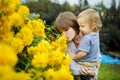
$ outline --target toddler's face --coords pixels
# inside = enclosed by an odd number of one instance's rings
[[[74,38],[76,34],[74,29],[70,27],[67,31],[62,31],[62,32],[67,39],[67,41],[72,41]]]
[[[92,32],[92,30],[89,24],[85,21],[83,20],[85,19],[78,19],[78,22],[77,20],[79,27],[79,28],[83,35],[84,35],[88,34]]]

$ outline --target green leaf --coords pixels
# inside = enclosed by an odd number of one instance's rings
[[[25,67],[25,71],[27,71],[31,65],[31,61],[29,60]]]

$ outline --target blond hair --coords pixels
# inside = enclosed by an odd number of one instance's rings
[[[96,10],[92,9],[87,9],[83,11],[78,15],[77,23],[78,21],[78,24],[80,20],[84,20],[85,22],[89,24],[89,25],[93,30],[95,32],[99,31],[102,26],[101,21],[99,14]],[[93,27],[95,28],[92,28]]]

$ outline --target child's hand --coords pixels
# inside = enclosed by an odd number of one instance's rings
[[[72,59],[74,59],[75,54],[71,53],[69,54]]]

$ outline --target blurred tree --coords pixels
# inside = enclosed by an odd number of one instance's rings
[[[57,3],[54,3],[57,2],[57,0],[54,0],[56,1],[54,2],[49,1],[51,0],[41,0],[35,1],[33,0],[31,1],[32,0],[28,1],[24,4],[28,6],[32,14],[33,13],[39,13],[40,14],[42,19],[47,21],[45,22],[50,25],[50,23],[51,25],[59,13],[65,11],[69,10],[72,11],[72,8],[66,0],[65,3],[62,5],[61,5]]]
[[[100,36],[101,40],[101,44],[102,42],[101,46],[103,47],[102,50],[107,51],[120,51],[119,48],[120,50],[120,36],[119,38],[120,30],[120,25],[119,20],[120,22],[120,16],[119,18],[120,14],[120,10],[116,8],[116,5],[115,0],[112,0],[111,6],[108,10],[108,8],[105,8],[103,12],[102,19],[103,27],[101,31],[101,38]]]

